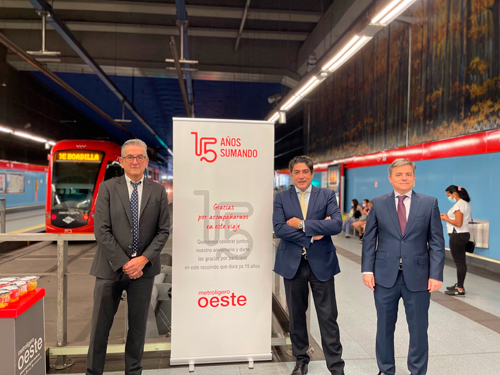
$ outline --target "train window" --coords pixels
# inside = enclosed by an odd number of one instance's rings
[[[52,209],[58,210],[59,209],[74,209],[89,210],[92,204],[94,191],[97,178],[100,168],[103,153],[96,152],[93,154],[99,154],[99,159],[82,161],[78,160],[55,160],[53,165],[52,180]]]
[[[108,162],[106,169],[104,180],[105,181],[115,177],[119,177],[123,175],[124,171],[118,161],[111,161],[113,162]]]

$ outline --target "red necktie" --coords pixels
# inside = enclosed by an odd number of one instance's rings
[[[398,209],[397,211],[401,232],[403,234],[405,233],[406,223],[407,225],[406,216],[406,208],[403,202],[406,197],[407,199],[407,195],[401,195],[399,196],[398,197]]]

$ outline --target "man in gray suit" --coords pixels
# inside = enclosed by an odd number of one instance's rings
[[[129,326],[125,351],[125,375],[140,375],[142,371],[141,363],[144,347],[147,318],[154,278],[161,271],[160,254],[169,236],[170,221],[167,196],[164,186],[144,178],[144,171],[148,166],[147,147],[143,140],[133,139],[123,143],[120,162],[125,172],[124,176],[106,181],[100,184],[95,213],[95,231],[98,247],[91,269],[90,274],[96,277],[91,333],[87,363],[86,375],[103,375],[109,333],[123,290],[127,290],[128,314]]]
[[[408,367],[412,375],[426,375],[428,363],[428,313],[431,293],[439,290],[442,284],[445,255],[443,232],[437,198],[414,192],[416,164],[407,159],[396,159],[389,168],[389,180],[394,188],[393,192],[375,197],[367,221],[362,250],[362,264],[363,280],[366,286],[373,290],[377,314],[376,355],[380,375],[394,375],[396,371],[394,353],[394,334],[398,311],[399,299],[403,299],[409,331],[410,341],[408,357]]]

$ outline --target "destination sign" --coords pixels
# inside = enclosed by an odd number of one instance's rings
[[[103,154],[99,152],[83,151],[58,151],[55,155],[55,161],[69,161],[90,162],[101,162]]]

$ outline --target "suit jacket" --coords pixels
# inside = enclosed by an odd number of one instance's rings
[[[294,217],[303,218],[295,187],[283,192],[277,193],[274,202],[273,221],[274,231],[277,237],[281,239],[277,251],[274,271],[287,279],[292,279],[295,275],[300,264],[303,247],[307,248],[307,257],[311,268],[316,278],[322,281],[327,281],[340,272],[336,251],[330,236],[340,233],[342,229],[342,218],[337,203],[334,191],[313,186],[309,200],[305,224],[305,231],[296,229],[286,224],[287,220]],[[316,234],[325,236],[322,239],[311,243],[311,238]],[[324,220],[327,216],[331,216],[331,220]]]
[[[104,182],[100,184],[95,213],[95,234],[98,246],[91,269],[90,274],[100,278],[109,279],[115,279],[120,275],[122,266],[131,259],[133,235],[132,230],[132,215],[129,194],[125,178],[121,176]],[[137,256],[144,255],[150,260],[143,269],[143,277],[153,277],[160,273],[161,265],[159,259],[160,253],[169,237],[170,219],[167,195],[164,186],[144,178],[139,220],[139,246]]]
[[[395,284],[399,270],[400,257],[402,259],[402,266],[404,279],[409,290],[416,292],[428,290],[428,282],[429,278],[442,281],[445,256],[445,248],[442,227],[437,199],[433,197],[412,192],[410,210],[405,233],[401,233],[396,207],[394,192],[375,197],[367,220],[362,249],[362,272],[373,272],[376,284],[389,288]]]

